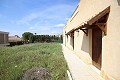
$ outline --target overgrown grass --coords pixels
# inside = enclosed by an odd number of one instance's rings
[[[36,44],[31,44],[19,46],[11,47],[0,47],[0,80],[19,80],[19,79],[23,74],[25,71],[34,67],[43,67],[48,69],[49,70],[50,70],[52,76],[52,80],[67,80],[67,74],[66,69],[67,71],[67,65],[62,53],[61,45],[58,43],[34,43]]]

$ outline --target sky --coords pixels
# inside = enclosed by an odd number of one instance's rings
[[[0,31],[10,32],[9,33],[10,36],[17,35],[19,35],[21,37],[24,32],[28,32],[37,33],[39,35],[43,34],[45,35],[50,34],[48,35],[53,35],[62,34],[63,28],[67,22],[67,21],[71,16],[77,6],[79,2],[79,0],[0,0]]]

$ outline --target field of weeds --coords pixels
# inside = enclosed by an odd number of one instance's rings
[[[19,80],[24,73],[28,70],[35,67],[43,67],[49,70],[51,74],[52,78],[52,80],[67,80],[67,74],[66,69],[67,71],[67,65],[63,55],[61,45],[58,43],[34,43],[36,44],[31,44],[18,46],[10,47],[0,47],[0,80]]]

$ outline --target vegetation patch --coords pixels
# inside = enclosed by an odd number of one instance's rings
[[[51,76],[50,72],[46,69],[41,67],[42,68],[33,68],[25,72],[25,73],[21,78],[20,80],[51,80]]]
[[[62,49],[60,44],[58,43],[36,43],[34,44],[30,44],[18,46],[10,47],[1,47],[0,50],[0,80],[20,80],[20,79],[23,75],[24,73],[30,69],[37,67],[42,67],[48,70],[49,71],[50,71],[51,76],[51,80],[67,80],[67,65],[62,53]]]

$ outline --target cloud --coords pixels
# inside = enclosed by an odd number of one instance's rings
[[[65,24],[63,23],[66,23],[66,19],[68,19],[68,18],[71,14],[74,7],[70,5],[65,5],[66,4],[62,5],[59,5],[46,8],[48,9],[42,10],[44,11],[39,10],[35,12],[31,12],[31,13],[25,16],[24,16],[20,19],[16,21],[16,23],[17,25],[26,27],[27,29],[33,32],[39,33],[41,34],[45,34],[43,33],[48,34],[46,33],[50,34],[57,33],[55,34],[61,33],[63,29],[61,28],[63,28]]]
[[[36,12],[33,12],[25,16],[16,22],[18,22],[20,24],[25,24],[31,22],[32,20],[39,19],[57,19],[55,20],[62,18],[60,19],[67,18],[65,17],[69,15],[67,14],[71,15],[69,14],[71,11],[72,8],[73,10],[73,6],[67,5],[59,5],[55,6],[49,7],[45,10]]]
[[[57,24],[56,27],[64,27],[66,25],[64,24]]]
[[[21,24],[30,25],[30,23],[28,23],[34,19],[38,18],[38,15],[36,13],[32,13],[28,15],[17,21],[16,22],[19,26]]]

